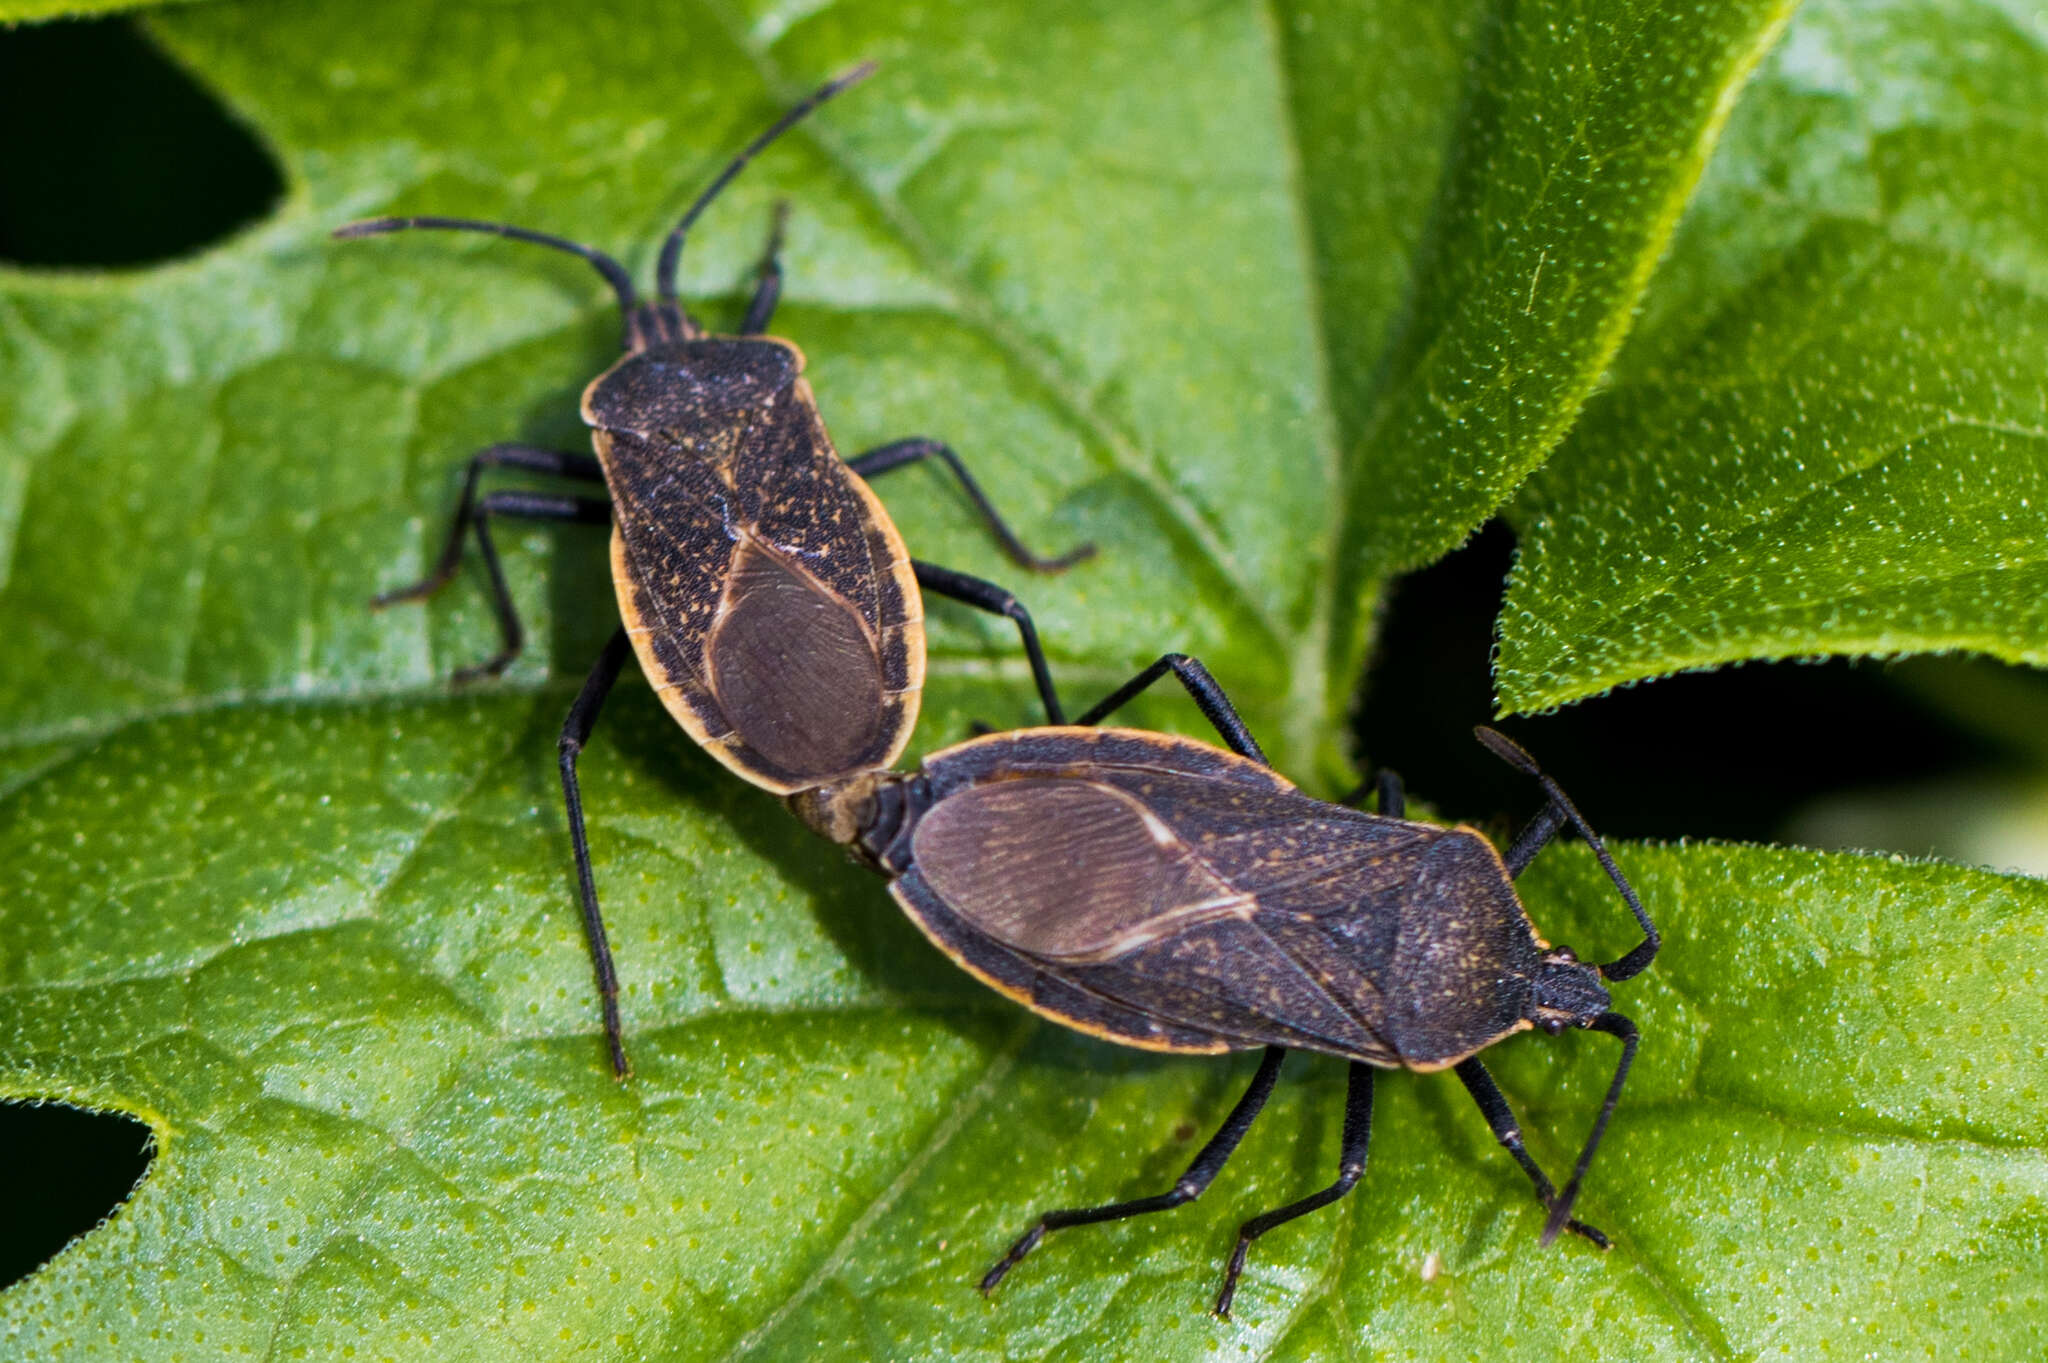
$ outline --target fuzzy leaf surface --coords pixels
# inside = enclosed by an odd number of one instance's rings
[[[1831,654],[1889,655],[1964,650],[2037,665],[2048,660],[2048,233],[2041,186],[2048,175],[2048,28],[1992,4],[1814,4],[1803,11],[1743,102],[1608,386],[1513,510],[1523,547],[1502,619],[1498,692],[1504,710],[1529,710],[1590,696],[1620,683],[1734,661]]]
[[[588,966],[568,896],[550,749],[561,697],[268,707],[137,725],[10,796],[2,849],[16,872],[0,996],[0,1089],[140,1112],[157,1130],[157,1163],[129,1206],[0,1301],[9,1347],[30,1357],[185,1357],[222,1352],[502,1357],[505,1349],[611,1357],[1059,1357],[1317,1359],[1348,1348],[1454,1357],[1599,1357],[1896,1356],[1936,1338],[1959,1357],[2026,1358],[2043,1345],[2048,1128],[2042,1089],[2048,889],[2037,881],[1876,859],[1719,847],[1622,850],[1670,945],[1651,971],[1615,991],[1648,1040],[1583,1207],[1618,1247],[1537,1249],[1542,1210],[1449,1076],[1382,1077],[1371,1168],[1350,1201],[1258,1244],[1232,1326],[1205,1314],[1231,1227],[1328,1180],[1342,1107],[1340,1065],[1296,1056],[1268,1112],[1209,1197],[1168,1217],[1056,1235],[985,1306],[970,1284],[1039,1210],[1168,1187],[1249,1076],[1248,1061],[1148,1057],[1032,1022],[952,968],[839,856],[704,760],[676,760],[665,715],[635,691],[590,753],[592,816],[638,1073],[616,1085],[591,1030]],[[1611,1043],[1580,1036],[1512,1040],[1493,1056],[1543,1162],[1566,1166],[1615,1059]],[[1606,955],[1628,946],[1625,916],[1589,856],[1556,852],[1528,877],[1527,899],[1549,935]]]
[[[574,686],[614,621],[600,547],[576,529],[499,534],[532,643],[503,684],[451,695],[444,678],[492,647],[491,617],[473,571],[429,607],[368,612],[365,598],[418,576],[437,549],[465,452],[505,438],[580,448],[575,394],[616,353],[616,311],[582,264],[502,242],[436,236],[331,244],[333,224],[386,210],[505,218],[601,244],[646,274],[658,235],[733,149],[821,75],[874,56],[884,69],[750,169],[692,238],[683,291],[710,321],[737,317],[774,201],[793,201],[781,332],[804,346],[824,414],[847,452],[911,433],[952,439],[1034,545],[1096,539],[1101,558],[1058,579],[1014,574],[937,473],[911,470],[879,485],[915,554],[1012,584],[1033,608],[1067,689],[1086,697],[1171,645],[1207,657],[1290,771],[1339,776],[1345,610],[1373,594],[1387,564],[1453,540],[1535,462],[1590,380],[1772,9],[1687,32],[1659,10],[1152,6],[1055,24],[1028,8],[593,6],[203,5],[154,18],[151,29],[274,148],[290,189],[275,216],[191,262],[121,276],[0,274],[0,1095],[121,1109],[151,1122],[160,1150],[133,1200],[0,1301],[0,1352],[35,1357],[1101,1358],[1604,1357],[2041,1353],[2044,892],[2038,883],[1940,867],[1734,848],[1622,849],[1671,945],[1619,998],[1650,1039],[1583,1206],[1618,1249],[1537,1248],[1541,1209],[1451,1079],[1385,1077],[1369,1174],[1353,1198],[1259,1244],[1231,1326],[1204,1313],[1233,1226],[1332,1177],[1342,1067],[1301,1057],[1216,1190],[1173,1215],[1056,1236],[985,1306],[969,1285],[1038,1210],[1168,1187],[1250,1075],[1250,1059],[1182,1060],[1114,1049],[1032,1020],[955,970],[843,859],[693,749],[642,687],[621,689],[583,762],[594,846],[639,1074],[623,1088],[605,1073],[555,781],[555,736]],[[1496,326],[1532,374],[1526,420],[1369,572],[1341,558],[1366,523],[1357,451],[1384,406]],[[1008,630],[936,603],[924,746],[1030,715],[1030,690]],[[1547,1167],[1568,1165],[1614,1057],[1599,1037],[1510,1041],[1497,1067]],[[1617,156],[1643,164],[1584,257],[1548,254],[1563,208],[1534,181],[1615,139],[1633,69],[1661,74]],[[1599,955],[1628,946],[1627,920],[1589,861],[1566,850],[1538,864],[1527,895],[1545,934]],[[1551,225],[1496,259],[1483,222],[1535,203]],[[1464,303],[1425,347],[1396,321],[1413,295]],[[1391,447],[1389,484],[1418,489],[1443,432]],[[1535,287],[1549,330],[1494,315]]]

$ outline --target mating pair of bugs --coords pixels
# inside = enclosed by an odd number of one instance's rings
[[[820,88],[742,150],[690,208],[660,249],[655,302],[640,302],[626,269],[598,250],[527,229],[447,217],[378,218],[340,228],[341,238],[428,227],[486,232],[569,252],[595,265],[620,299],[626,352],[582,396],[596,457],[502,444],[473,455],[445,550],[429,577],[378,602],[423,598],[451,580],[474,533],[505,642],[499,654],[458,677],[496,673],[520,650],[522,633],[488,529],[496,516],[611,525],[612,573],[622,619],[569,711],[559,742],[559,772],[613,1069],[627,1078],[616,973],[599,909],[578,788],[577,760],[630,652],[682,728],[739,777],[782,796],[802,821],[887,878],[893,896],[935,945],[979,979],[1036,1012],[1092,1036],[1151,1050],[1200,1054],[1265,1047],[1250,1087],[1171,1190],[1129,1202],[1046,1212],[980,1280],[988,1292],[1053,1229],[1165,1210],[1199,1197],[1226,1163],[1271,1093],[1287,1050],[1321,1051],[1350,1061],[1338,1178],[1324,1189],[1243,1223],[1214,1310],[1226,1317],[1252,1240],[1349,1192],[1365,1169],[1376,1068],[1454,1069],[1549,1211],[1542,1242],[1568,1229],[1605,1248],[1606,1237],[1570,1214],[1637,1050],[1638,1029],[1610,1007],[1607,986],[1648,966],[1660,938],[1626,879],[1565,793],[1512,741],[1482,728],[1480,741],[1540,784],[1547,804],[1503,855],[1474,830],[1406,821],[1399,778],[1380,773],[1375,815],[1307,797],[1273,771],[1223,691],[1197,660],[1169,653],[1069,725],[1028,612],[997,585],[912,558],[865,480],[929,457],[947,464],[1013,561],[1033,570],[1062,570],[1092,550],[1041,560],[1014,537],[949,446],[914,438],[842,462],[818,416],[796,346],[765,334],[780,293],[780,213],[739,335],[708,336],[677,301],[676,272],[688,228],[750,159],[812,109],[871,71],[866,65]],[[1018,628],[1050,726],[979,737],[929,756],[915,773],[892,771],[916,719],[924,667],[920,588],[1010,618]],[[1623,1054],[1576,1165],[1560,1194],[1529,1154],[1508,1104],[1476,1053],[1528,1027],[1597,1029],[1620,1040]],[[1624,957],[1593,965],[1539,939],[1512,885],[1546,843],[1569,826],[1590,845],[1645,935]],[[1189,739],[1096,724],[1169,672],[1187,689],[1230,751]],[[477,490],[481,473],[500,466],[604,484],[609,498]]]

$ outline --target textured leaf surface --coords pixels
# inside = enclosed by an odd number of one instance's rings
[[[1614,377],[1514,513],[1524,546],[1502,622],[1499,689],[1504,708],[1525,710],[1591,695],[1621,682],[1740,659],[1967,649],[2036,665],[2048,659],[2048,245],[2041,186],[2048,174],[2048,28],[1987,5],[1817,4],[1804,11],[1742,106]]]
[[[1248,1075],[1245,1061],[1181,1061],[1099,1047],[1027,1020],[950,968],[860,879],[771,805],[695,757],[676,762],[665,718],[638,692],[592,754],[594,819],[640,1073],[629,1087],[611,1082],[590,1032],[587,966],[568,901],[549,749],[559,698],[277,708],[161,721],[115,737],[9,801],[6,855],[15,872],[1,1042],[8,1088],[142,1111],[159,1131],[157,1168],[116,1220],[5,1298],[7,1330],[27,1356],[215,1353],[502,1356],[505,1349],[687,1358],[1052,1356],[1322,1358],[1346,1346],[1420,1357],[1585,1356],[1894,1356],[1936,1337],[1957,1357],[2032,1357],[2047,1319],[2043,960],[2048,892],[2039,882],[1891,861],[1727,848],[1631,849],[1626,860],[1672,943],[1653,971],[1620,991],[1651,1039],[1586,1204],[1618,1249],[1536,1249],[1540,1210],[1450,1078],[1383,1078],[1371,1171],[1351,1203],[1260,1244],[1234,1327],[1202,1313],[1234,1224],[1329,1177],[1341,1104],[1338,1065],[1305,1057],[1210,1199],[1151,1223],[1057,1235],[985,1306],[968,1284],[1040,1207],[1165,1187]],[[1568,1160],[1614,1055],[1598,1038],[1510,1042],[1500,1068],[1548,1162]],[[1587,857],[1558,855],[1528,889],[1546,929],[1593,952],[1626,946],[1623,914]]]
[[[654,239],[727,153],[819,75],[874,55],[884,72],[751,169],[692,240],[684,287],[709,320],[735,316],[775,198],[794,202],[782,330],[805,347],[824,412],[847,451],[913,432],[953,439],[1034,543],[1099,540],[1102,558],[1062,578],[1015,581],[1080,695],[1173,645],[1204,653],[1293,770],[1334,777],[1351,604],[1392,564],[1452,541],[1534,463],[1602,364],[1769,8],[1684,30],[1665,14],[1353,5],[1137,7],[1060,24],[1023,9],[607,7],[196,6],[152,29],[275,148],[291,190],[273,218],[196,261],[127,275],[0,278],[0,1093],[135,1111],[156,1129],[160,1154],[132,1203],[0,1301],[0,1353],[40,1356],[997,1358],[1686,1357],[2037,1356],[2043,1342],[2042,887],[1932,866],[1717,847],[1626,851],[1672,945],[1624,996],[1651,1039],[1584,1205],[1619,1247],[1537,1249],[1540,1209],[1451,1079],[1385,1078],[1370,1174],[1351,1201],[1260,1243],[1232,1326],[1203,1313],[1236,1222],[1329,1179],[1341,1110],[1341,1067],[1302,1057],[1215,1192],[1168,1217],[1057,1236],[985,1305],[968,1285],[1038,1209],[1167,1187],[1248,1078],[1249,1060],[1186,1061],[1115,1050],[1031,1021],[940,960],[868,879],[688,746],[643,688],[624,688],[586,759],[586,793],[639,1077],[623,1088],[605,1076],[554,780],[554,736],[573,684],[612,622],[600,552],[577,531],[500,536],[534,643],[502,687],[452,696],[441,679],[491,647],[491,621],[473,574],[428,608],[368,613],[366,596],[415,577],[436,548],[462,453],[500,438],[577,446],[574,394],[615,350],[616,316],[582,265],[506,244],[446,237],[329,244],[334,222],[386,209],[503,217],[598,242],[646,271]],[[1028,714],[1028,686],[1007,631],[938,605],[924,745]],[[1614,1056],[1598,1037],[1510,1042],[1499,1068],[1547,1165],[1569,1161]],[[881,484],[914,553],[1013,580],[948,485],[918,470]],[[1564,852],[1530,881],[1538,922],[1590,952],[1626,946],[1625,917],[1585,860]],[[1531,386],[1470,407],[1513,437],[1475,441],[1424,497],[1431,461],[1468,448],[1430,395],[1484,350]],[[1374,479],[1408,501],[1394,549],[1333,558],[1378,536]],[[1569,235],[1571,182],[1621,196]]]
[[[1344,524],[1331,567],[1332,682],[1347,692],[1364,646],[1362,616],[1388,572],[1419,566],[1462,542],[1549,453],[1617,348],[1643,287],[1743,82],[1776,35],[1795,0],[1744,0],[1716,5],[1574,3],[1496,7],[1477,24],[1451,157],[1443,169],[1392,343],[1372,367],[1348,366],[1350,384],[1371,386],[1355,407],[1365,418],[1345,432]],[[1348,184],[1382,173],[1359,165],[1356,145],[1310,161],[1311,183]],[[1346,244],[1362,255],[1382,248],[1353,238]]]

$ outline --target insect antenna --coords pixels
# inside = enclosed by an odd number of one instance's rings
[[[1594,854],[1645,933],[1644,940],[1619,959],[1595,967],[1606,981],[1625,981],[1648,966],[1661,947],[1661,936],[1637,895],[1603,843],[1556,781],[1541,769],[1530,754],[1517,743],[1495,730],[1480,725],[1474,729],[1475,737],[1496,756],[1538,781],[1556,813],[1548,816],[1547,828],[1554,830],[1559,815],[1575,829]]]
[[[699,196],[663,243],[656,270],[657,296],[660,302],[671,303],[677,300],[676,275],[687,232],[697,218],[709,204],[753,158],[777,138],[827,100],[873,73],[877,65],[869,60],[831,80],[793,107],[738,154]]]
[[[1569,1221],[1572,1207],[1619,1098],[1637,1049],[1640,1034],[1631,1019],[1610,1011],[1593,1020],[1587,1027],[1616,1037],[1622,1041],[1623,1053],[1591,1132],[1563,1191],[1553,1203],[1541,1236],[1541,1245],[1549,1246]]]
[[[630,317],[637,304],[637,297],[629,274],[619,262],[597,249],[551,235],[510,225],[458,218],[430,216],[369,218],[346,224],[331,232],[332,238],[345,240],[418,228],[481,232],[561,250],[586,260],[606,279],[618,297],[623,312]]]

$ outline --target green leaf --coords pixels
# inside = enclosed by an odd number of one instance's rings
[[[1704,29],[1681,7],[1639,29],[1561,10],[1552,29],[1422,8],[1372,18],[1348,4],[1295,10],[1274,29],[1251,7],[1179,22],[1151,12],[1050,27],[1004,8],[935,25],[839,12],[794,25],[773,9],[742,25],[699,9],[560,25],[545,8],[451,17],[429,8],[289,14],[275,44],[251,45],[236,6],[164,19],[163,36],[276,146],[291,189],[283,209],[238,249],[109,287],[7,290],[0,334],[31,382],[1,421],[15,456],[0,489],[0,529],[37,472],[80,489],[146,467],[172,501],[129,516],[98,505],[37,516],[73,555],[105,559],[74,527],[150,546],[163,578],[146,592],[108,584],[104,561],[43,575],[22,603],[37,640],[0,700],[24,731],[90,726],[201,697],[418,689],[457,663],[428,644],[476,637],[476,609],[449,628],[361,617],[363,564],[387,587],[418,573],[423,493],[446,488],[449,458],[498,438],[580,441],[568,397],[612,349],[602,290],[574,261],[451,239],[328,246],[321,229],[387,207],[511,217],[615,249],[641,265],[692,185],[816,73],[877,56],[884,74],[736,184],[685,260],[685,290],[735,305],[772,200],[799,187],[786,326],[807,348],[834,433],[849,451],[914,430],[942,432],[973,456],[1005,506],[1050,507],[1035,538],[1092,536],[1122,547],[1083,575],[1029,584],[1031,608],[1077,674],[1105,683],[1166,645],[1200,652],[1241,691],[1283,765],[1344,778],[1337,736],[1384,574],[1461,538],[1541,456],[1600,367],[1745,66],[1773,30],[1774,7],[1735,7]],[[1514,409],[1545,414],[1504,445],[1484,476],[1426,468],[1474,447],[1464,436],[1373,413],[1428,409],[1480,351],[1531,374],[1566,355],[1540,401],[1525,387]],[[891,502],[920,556],[1000,569],[957,500],[918,474]],[[221,541],[264,520],[271,600],[220,599]],[[261,448],[218,450],[199,410],[221,394],[267,408]],[[245,522],[184,533],[226,457]],[[979,621],[941,631],[939,653],[1010,656]],[[1641,181],[1641,195],[1600,209],[1611,243],[1583,223],[1587,194]],[[279,396],[335,387],[346,418],[313,420]],[[1404,280],[1485,299],[1445,321]],[[681,86],[665,53],[702,53],[719,78]],[[1500,215],[1526,215],[1532,238],[1497,241]],[[1514,353],[1501,352],[1495,305],[1516,315]],[[1132,85],[1133,63],[1191,78]],[[599,634],[554,640],[581,665]],[[547,673],[552,652],[534,650],[525,677]],[[1000,80],[979,63],[991,49],[1006,54]],[[61,434],[66,472],[41,457]],[[1352,80],[1393,63],[1402,79]]]
[[[473,592],[426,611],[365,612],[365,594],[415,578],[438,540],[457,459],[494,439],[584,444],[573,395],[616,352],[614,305],[585,266],[526,248],[446,237],[331,244],[325,231],[348,218],[394,208],[521,220],[613,249],[643,268],[690,193],[816,74],[871,54],[884,71],[738,180],[693,240],[682,284],[714,322],[736,314],[777,198],[793,200],[782,329],[805,345],[827,418],[848,453],[913,432],[952,439],[1034,542],[1053,548],[1089,536],[1118,547],[1083,573],[1029,583],[1030,604],[1073,675],[1104,682],[1173,643],[1278,697],[1293,636],[1283,608],[1311,579],[1296,527],[1326,515],[1331,472],[1315,437],[1315,355],[1295,208],[1275,160],[1280,96],[1267,35],[1250,10],[1183,25],[1135,15],[1049,30],[1019,10],[955,16],[958,32],[826,15],[784,33],[777,14],[730,26],[696,5],[564,24],[545,6],[485,14],[394,5],[370,34],[359,12],[306,7],[264,42],[252,12],[228,5],[163,20],[163,37],[252,120],[284,159],[290,194],[278,214],[233,247],[172,270],[121,280],[18,281],[0,304],[26,382],[8,412],[15,575],[0,605],[28,637],[0,692],[16,734],[46,735],[231,697],[423,692],[487,646],[487,615]],[[923,470],[883,486],[919,555],[1000,577],[1004,565],[955,491]],[[582,671],[606,625],[543,600],[517,683]],[[941,607],[938,663],[1024,679],[1008,632]],[[508,567],[517,582],[548,581],[553,536],[524,535]],[[603,592],[601,557],[572,542],[566,601]],[[1113,76],[1125,61],[1203,72],[1204,82],[1133,87]],[[154,569],[143,582],[108,543],[134,546]],[[150,498],[106,499],[104,487],[148,484]],[[998,83],[981,65],[993,48],[1014,68]],[[1158,269],[1160,241],[1173,242],[1175,270]],[[674,53],[703,76],[677,79]]]
[[[0,0],[0,23],[9,24],[26,23],[65,18],[91,17],[120,11],[169,4],[193,3],[193,0]]]
[[[1370,610],[1388,574],[1421,565],[1461,543],[1550,452],[1621,341],[1642,290],[1743,82],[1793,9],[1793,0],[1746,0],[1715,5],[1566,3],[1497,7],[1480,24],[1462,90],[1454,153],[1444,167],[1391,344],[1371,365],[1352,364],[1349,381],[1364,391],[1345,407],[1364,415],[1345,431],[1344,524],[1330,572],[1331,703],[1342,703],[1363,653]],[[1323,162],[1310,160],[1311,183],[1342,185],[1381,173],[1337,140]],[[1378,253],[1381,241],[1352,231],[1340,189],[1323,230],[1354,254]]]
[[[1852,1357],[1939,1338],[1959,1356],[2030,1357],[2044,1315],[2044,942],[2048,888],[2035,881],[1891,861],[1734,848],[1626,849],[1624,859],[1670,942],[1652,970],[1615,992],[1648,1039],[1584,1206],[1618,1248],[1536,1248],[1541,1209],[1448,1075],[1385,1078],[1369,1174],[1347,1205],[1259,1242],[1233,1327],[1203,1314],[1232,1226],[1329,1178],[1341,1102],[1339,1065],[1298,1056],[1272,1107],[1209,1198],[1167,1217],[1054,1235],[984,1307],[969,1284],[1039,1209],[1165,1188],[1247,1079],[1246,1061],[1188,1061],[1117,1050],[1035,1023],[948,966],[839,855],[704,760],[676,761],[669,722],[636,690],[591,752],[592,812],[639,1074],[615,1085],[591,1032],[588,973],[564,870],[550,746],[560,698],[269,707],[138,725],[14,795],[8,812],[9,916],[0,1087],[142,1112],[158,1132],[157,1166],[115,1221],[0,1300],[17,1351],[52,1357],[65,1342],[120,1356],[194,1348],[483,1357],[514,1349],[667,1357],[1087,1355],[1143,1338],[1143,1357],[1315,1358],[1373,1341],[1429,1339],[1431,1355],[1741,1356]],[[1561,1169],[1577,1146],[1616,1053],[1599,1037],[1526,1037],[1494,1053],[1542,1159]],[[1559,852],[1540,860],[1527,897],[1547,932],[1603,955],[1629,944],[1628,920],[1590,857]]]
[[[274,215],[193,261],[128,274],[0,275],[0,1094],[123,1109],[152,1124],[159,1154],[132,1202],[0,1300],[0,1353],[46,1356],[1040,1357],[1671,1356],[2041,1352],[2043,887],[1954,868],[1733,848],[1621,849],[1670,942],[1656,967],[1618,993],[1649,1039],[1583,1206],[1618,1248],[1537,1247],[1541,1208],[1450,1078],[1392,1075],[1381,1084],[1371,1171],[1352,1198],[1258,1244],[1232,1326],[1204,1314],[1235,1224],[1328,1182],[1342,1113],[1342,1067],[1301,1057],[1215,1191],[1171,1215],[1056,1235],[984,1306],[970,1284],[1039,1210],[1167,1188],[1247,1080],[1249,1057],[1200,1062],[1118,1050],[1037,1022],[954,970],[889,905],[878,884],[695,750],[637,683],[620,690],[583,766],[637,1078],[606,1075],[554,774],[559,717],[612,622],[602,549],[573,529],[499,536],[531,645],[503,685],[451,695],[445,676],[491,649],[494,626],[474,572],[426,608],[366,609],[436,553],[466,452],[504,438],[576,448],[575,394],[617,351],[611,300],[582,264],[505,242],[438,236],[330,243],[337,222],[385,210],[503,218],[597,243],[646,273],[660,234],[733,149],[824,74],[875,56],[883,69],[751,167],[692,236],[684,292],[714,325],[736,315],[775,200],[793,203],[781,331],[804,346],[823,410],[847,452],[912,432],[952,439],[1033,544],[1097,540],[1101,558],[1062,577],[1016,580],[954,490],[928,470],[879,485],[915,553],[1012,583],[1035,612],[1067,690],[1090,696],[1168,646],[1204,655],[1290,770],[1326,787],[1345,774],[1341,721],[1384,575],[1454,542],[1541,459],[1612,352],[1735,89],[1781,15],[1773,5],[1586,13],[1571,7],[1147,6],[1052,22],[1041,8],[360,6],[214,4],[156,16],[149,30],[268,142],[290,187]],[[1008,630],[935,602],[925,747],[1031,714],[1030,686]],[[1540,1160],[1567,1166],[1615,1060],[1611,1044],[1520,1038],[1494,1054]],[[1539,861],[1528,897],[1545,932],[1603,956],[1629,945],[1628,920],[1588,859],[1565,850]],[[1688,314],[1642,300],[1659,335]]]
[[[1623,682],[1742,659],[1969,650],[2035,665],[2048,660],[2048,406],[2047,118],[2038,93],[2048,79],[2048,29],[1983,5],[1828,4],[1809,7],[1746,98],[1613,377],[1557,456],[1525,492],[1514,514],[1523,547],[1501,626],[1499,693],[1504,710],[1527,710],[1581,698]]]

